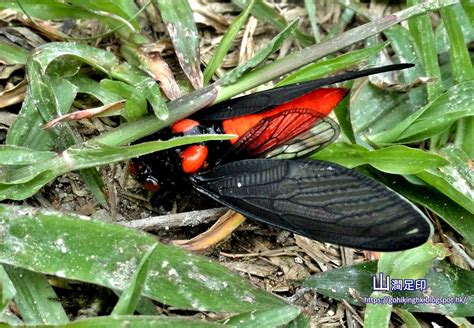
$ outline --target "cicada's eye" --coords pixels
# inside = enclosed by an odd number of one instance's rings
[[[129,170],[131,174],[133,177],[137,177],[143,169],[142,165],[141,164],[137,164],[134,160],[132,160],[129,165]]]
[[[151,192],[157,192],[161,189],[161,185],[160,184],[154,177],[150,176],[148,176],[147,178],[146,176],[144,183],[143,182],[143,187],[147,190]]]

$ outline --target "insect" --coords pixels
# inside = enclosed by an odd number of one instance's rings
[[[287,230],[312,239],[363,249],[383,251],[395,251],[413,248],[427,241],[433,233],[432,225],[423,213],[406,199],[379,182],[360,173],[329,162],[299,159],[317,151],[334,141],[339,135],[339,126],[328,115],[348,93],[349,89],[324,86],[369,75],[412,67],[412,64],[399,64],[368,69],[269,90],[229,100],[208,108],[197,118],[185,119],[160,132],[160,138],[165,139],[175,136],[208,133],[236,133],[236,138],[226,141],[191,145],[146,156],[133,160],[131,164],[131,172],[147,189],[164,193],[190,183],[199,192],[252,219]]]

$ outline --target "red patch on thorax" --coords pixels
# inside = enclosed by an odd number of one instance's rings
[[[207,146],[203,145],[191,145],[184,150],[180,154],[181,162],[183,171],[188,174],[192,174],[197,172],[203,165],[206,159],[208,154],[208,150]]]
[[[199,122],[196,121],[191,119],[183,119],[179,121],[178,121],[172,125],[172,133],[175,134],[184,133],[199,125]]]

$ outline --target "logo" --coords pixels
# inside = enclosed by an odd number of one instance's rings
[[[425,291],[427,288],[427,279],[391,279],[389,275],[385,275],[381,272],[376,275],[372,275],[372,290],[381,292],[400,291]]]

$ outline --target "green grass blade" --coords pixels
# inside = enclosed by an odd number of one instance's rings
[[[81,74],[77,74],[71,77],[67,77],[68,81],[75,85],[78,89],[78,93],[84,93],[90,95],[94,97],[98,100],[104,105],[117,102],[124,98],[112,92],[110,92],[101,87],[99,83],[85,75]]]
[[[136,328],[170,328],[168,327],[184,328],[188,327],[193,328],[205,328],[226,327],[226,326],[216,323],[200,320],[192,320],[186,317],[172,316],[174,317],[166,316],[138,316],[126,315],[124,316],[108,316],[96,317],[79,320],[60,326],[62,328],[115,328],[119,327]],[[52,325],[39,325],[34,328],[54,328],[59,327]]]
[[[451,63],[453,79],[456,83],[460,83],[474,79],[474,72],[466,43],[459,21],[458,11],[462,9],[453,7],[441,8],[440,12],[449,38]],[[456,143],[461,146],[466,153],[472,156],[474,155],[474,140],[473,142],[474,133],[472,130],[474,127],[474,118],[464,118],[457,122],[458,128],[456,138]]]
[[[369,328],[389,327],[389,323],[392,309],[393,306],[390,304],[386,304],[380,303],[382,304],[367,304],[365,311],[364,318],[364,327]],[[378,298],[384,298],[388,296],[388,295],[380,293],[374,293],[369,297]]]
[[[33,149],[42,150],[51,149],[55,147],[66,149],[65,148],[78,142],[80,140],[69,126],[59,126],[53,129],[47,130],[42,130],[42,124],[54,118],[58,115],[67,113],[77,92],[77,88],[65,79],[55,77],[41,74],[39,65],[35,62],[30,62],[28,66],[29,87],[28,94],[19,116],[9,130],[7,138],[7,143],[11,145],[25,146]]]
[[[417,174],[424,182],[432,186],[462,206],[469,211],[474,214],[474,174],[471,167],[469,165],[470,158],[464,153],[462,149],[453,146],[449,146],[439,151],[439,154],[449,160],[449,165],[443,166],[436,170],[432,169]]]
[[[61,155],[66,164],[69,166],[69,170],[74,169],[100,166],[141,156],[159,151],[184,145],[208,141],[221,140],[227,140],[235,135],[219,134],[207,134],[205,135],[196,135],[179,137],[164,141],[160,140],[140,143],[129,146],[119,147],[102,146],[72,147],[64,151]],[[52,160],[57,160],[57,158]]]
[[[224,58],[231,46],[238,32],[246,21],[255,2],[255,0],[250,0],[247,4],[245,8],[235,20],[231,24],[222,38],[220,42],[204,72],[204,85],[208,84],[216,70],[221,64]]]
[[[407,94],[395,93],[396,92],[389,93],[369,83],[367,83],[358,90],[357,97],[352,101],[350,110],[353,128],[356,134],[364,136],[371,141],[374,135],[382,134],[388,129],[389,131],[400,124],[408,117],[413,114],[414,109],[411,105],[411,101]]]
[[[474,26],[474,4],[469,0],[461,0],[461,3],[465,11],[469,17],[471,25]]]
[[[398,279],[420,279],[426,276],[432,267],[433,261],[436,259],[442,259],[448,255],[447,252],[442,244],[432,245],[429,242],[415,248],[403,251],[386,253],[382,253],[378,262],[378,272],[382,272],[386,275],[390,275],[390,277]]]
[[[424,181],[425,183],[430,185],[447,196],[470,212],[472,214],[474,214],[474,195],[472,189],[465,189],[468,188],[472,188],[472,184],[469,184],[458,176],[451,176],[457,173],[456,169],[450,166],[443,168],[444,170],[440,172],[433,170],[417,173],[416,176]]]
[[[321,39],[321,36],[319,32],[317,19],[316,8],[316,4],[314,0],[305,0],[305,6],[307,10],[309,19],[310,21],[312,30],[316,43],[320,43]]]
[[[348,25],[352,22],[356,12],[349,8],[347,6],[343,11],[337,23],[331,28],[327,34],[324,39],[330,39],[343,32],[347,26]]]
[[[0,319],[1,321],[1,316],[8,308],[9,304],[13,299],[17,293],[13,283],[9,277],[6,271],[3,266],[0,266],[0,284],[1,288],[0,293]]]
[[[412,174],[422,172],[429,169],[435,169],[449,163],[446,159],[438,155],[421,150],[399,145],[370,151],[359,145],[340,142],[332,144],[319,152],[311,156],[312,159],[316,159],[333,162],[351,168],[366,164],[372,165],[380,171],[393,174]]]
[[[450,60],[453,78],[456,83],[460,83],[474,79],[474,72],[465,39],[458,20],[457,13],[453,5],[452,7],[441,8],[440,11],[449,39],[450,49]]]
[[[65,79],[48,75],[41,74],[42,67],[32,59],[28,65],[29,89],[27,99],[23,107],[20,115],[10,129],[8,135],[7,142],[13,145],[19,145],[26,146],[32,149],[50,149],[58,146],[64,149],[80,141],[73,130],[67,125],[48,130],[41,129],[42,123],[53,119],[58,115],[64,114],[68,112],[77,93],[77,87]],[[95,169],[88,169],[79,172],[81,176],[99,202],[105,206],[106,200],[102,192],[103,183],[101,178]],[[36,152],[35,157],[42,158],[41,153]],[[36,179],[35,181],[45,182],[47,179]],[[31,190],[37,190],[39,185],[36,184]],[[30,189],[31,185],[27,185],[23,190]],[[13,194],[17,195],[22,194],[19,190]],[[52,142],[56,139],[56,145]],[[51,175],[43,175],[44,178]]]
[[[0,223],[5,232],[1,237],[0,250],[0,262],[37,272],[92,283],[119,290],[125,290],[139,263],[139,259],[156,244],[156,251],[151,255],[149,269],[142,295],[166,304],[183,309],[194,309],[200,311],[232,312],[239,313],[261,310],[284,306],[285,302],[266,292],[253,287],[246,281],[225,268],[206,259],[189,253],[177,247],[157,243],[154,236],[114,224],[93,220],[87,217],[34,208],[11,206],[0,204]],[[82,233],[70,233],[78,230]]]
[[[225,320],[225,326],[252,328],[253,327],[257,328],[262,327],[275,328],[283,326],[287,324],[294,319],[300,314],[300,310],[296,307],[292,306],[288,306],[284,307],[277,307],[268,310],[254,311],[248,313],[244,313],[237,315]]]
[[[428,100],[430,101],[437,97],[443,90],[440,68],[439,69],[436,47],[431,22],[427,14],[424,14],[408,19],[408,23],[411,35],[415,41],[415,48],[417,53],[423,64],[427,76],[433,77],[437,79],[435,83],[428,84],[427,88],[428,96]],[[408,0],[406,5],[411,6],[421,3],[421,0]]]
[[[302,313],[299,315],[292,321],[287,325],[287,328],[304,328],[309,327],[310,321],[310,316],[307,314]]]
[[[0,177],[0,199],[13,199],[17,200],[24,199],[31,196],[47,183],[51,181],[56,177],[60,175],[71,171],[95,167],[129,159],[162,150],[192,143],[216,140],[226,140],[234,135],[220,135],[186,136],[165,141],[156,141],[143,143],[125,147],[117,147],[93,145],[84,146],[80,145],[69,148],[61,153],[50,159],[30,166],[23,166],[16,169],[12,169],[6,170]]]
[[[136,88],[135,92],[145,97],[150,104],[156,117],[161,120],[167,119],[169,114],[166,102],[161,95],[160,89],[157,83],[151,78],[144,73],[134,68],[127,63],[123,63],[111,71],[110,70],[110,75],[116,79],[127,83]]]
[[[461,119],[457,122],[456,129],[456,133],[454,143],[457,147],[461,148],[470,158],[474,158],[474,117],[471,117]]]
[[[16,304],[20,310],[23,321],[27,324],[32,324],[36,325],[46,322],[53,324],[62,324],[70,322],[61,304],[57,298],[56,294],[50,285],[47,279],[44,275],[19,268],[15,268],[6,264],[4,267],[14,285],[17,292],[15,299]]]
[[[474,115],[474,106],[472,102],[472,95],[474,92],[474,81],[467,82],[455,85],[439,96],[430,103],[407,117],[392,128],[387,131],[376,134],[370,137],[370,140],[375,143],[380,144],[395,142],[403,142],[405,143],[423,140],[436,135],[445,130],[458,119]]]
[[[103,207],[108,208],[108,202],[107,200],[108,196],[106,192],[105,184],[102,178],[102,176],[96,168],[87,168],[79,171],[79,173],[81,178],[85,183],[95,198]]]
[[[15,166],[32,164],[41,162],[50,159],[55,156],[56,156],[56,152],[46,151],[38,151],[30,148],[12,145],[0,145],[0,165],[15,165]]]
[[[469,19],[461,6],[456,6],[452,6],[456,14],[457,21],[461,28],[463,35],[464,40],[467,45],[473,41],[474,41],[474,26],[471,25]],[[438,55],[449,51],[451,47],[448,34],[443,22],[442,20],[436,29],[435,33]],[[442,69],[442,75],[445,80],[446,77]]]
[[[29,61],[27,67],[29,82],[28,92],[19,116],[8,132],[7,143],[13,145],[26,146],[33,149],[50,149],[54,146],[53,133],[57,130],[56,134],[67,136],[64,142],[75,143],[68,127],[60,128],[53,130],[43,130],[40,126],[59,115],[67,113],[77,92],[77,87],[65,80],[45,74],[48,67],[54,60],[67,55],[82,59],[92,66],[105,72],[111,71],[114,66],[118,65],[118,61],[112,53],[82,45],[76,45],[51,43],[36,49],[34,54]]]
[[[125,22],[128,22],[124,25],[132,25],[132,31],[139,32],[139,24],[136,18],[137,13],[138,9],[135,3],[125,0],[103,0],[99,1],[91,0],[69,0],[69,3],[86,10],[91,10],[95,12],[103,12],[108,13],[112,17],[116,16],[122,18],[122,23],[117,18],[117,23],[110,27],[117,27]]]
[[[156,115],[160,119],[166,119],[168,116],[167,106],[161,96],[159,88],[156,82],[144,73],[134,68],[126,63],[120,64],[117,58],[110,52],[82,44],[62,43],[50,43],[36,49],[31,61],[39,65],[38,70],[40,74],[45,74],[50,64],[64,56],[68,56],[76,59],[81,63],[85,63],[106,74],[116,79],[129,84],[136,88],[135,92],[143,95],[150,103]]]
[[[420,61],[416,55],[414,41],[410,33],[410,31],[399,25],[398,25],[384,31],[385,36],[390,40],[390,44],[400,60],[402,62],[414,63],[416,66],[408,70],[403,70],[402,72],[405,82],[409,82],[419,77],[424,75],[424,71]],[[414,108],[419,108],[426,104],[427,99],[426,88],[420,87],[421,88],[416,88],[409,91],[409,96],[411,104]]]
[[[140,261],[128,287],[124,290],[113,310],[111,315],[125,315],[134,313],[140,300],[141,295],[146,278],[148,274],[148,270],[150,262],[150,257],[155,250],[158,244],[154,244],[144,255]]]
[[[351,304],[363,306],[359,299],[353,297],[354,294],[351,295],[350,288],[354,289],[360,297],[368,297],[372,292],[371,280],[373,275],[377,272],[377,261],[368,261],[363,263],[357,264],[350,266],[344,266],[331,270],[315,274],[305,279],[302,283],[303,287],[311,288],[323,295],[339,300],[344,299]]]
[[[53,180],[57,176],[51,171],[45,171],[43,172],[35,173],[33,178],[28,177],[27,181],[23,183],[15,184],[0,183],[0,199],[3,200],[7,199],[18,200],[22,200],[32,196],[40,189],[45,185]]]
[[[394,307],[393,312],[397,314],[403,321],[407,328],[422,328],[422,327],[417,320],[413,314],[412,314],[408,311]]]
[[[108,79],[103,79],[100,83],[100,87],[105,90],[109,92],[114,93],[118,96],[119,95],[126,99],[125,109],[124,116],[128,121],[134,121],[142,116],[147,113],[147,102],[145,98],[141,93],[137,92],[136,88],[130,85],[123,82],[110,80]]]
[[[351,143],[356,143],[356,139],[352,125],[351,114],[349,107],[350,107],[350,96],[348,96],[343,98],[341,102],[338,104],[334,110],[334,114],[335,114],[340,127],[343,134]],[[344,86],[349,89],[353,86],[353,81],[348,81]]]
[[[124,0],[114,2],[108,1],[72,0],[67,3],[56,0],[44,0],[40,1],[30,0],[8,0],[0,2],[0,9],[14,9],[32,18],[38,18],[44,20],[69,19],[97,19],[105,25],[117,30],[123,37],[129,37],[130,31],[134,32],[138,29],[138,25],[134,18],[137,13],[137,9],[134,3]]]
[[[65,19],[63,18],[76,19],[85,19],[98,18],[93,13],[87,10],[58,1],[54,0],[44,0],[40,1],[34,0],[20,0],[21,6],[19,5],[17,0],[7,0],[0,2],[0,9],[13,9],[22,13],[23,9],[28,15],[44,20]]]
[[[27,59],[29,55],[29,52],[22,48],[14,44],[12,44],[2,41],[0,44],[0,60],[6,63],[11,65],[18,64],[26,64]]]

